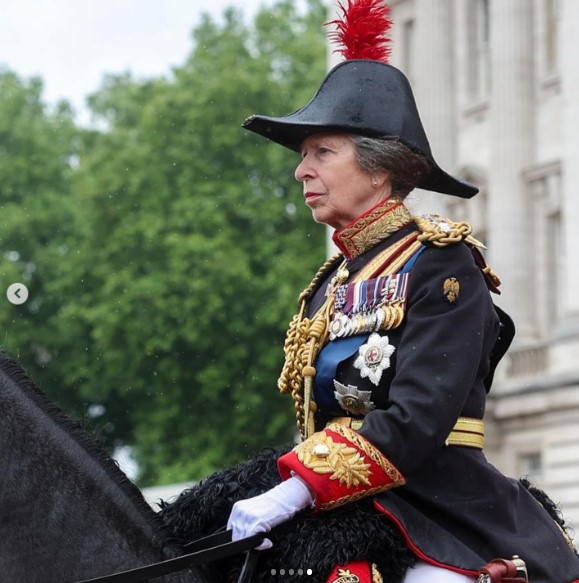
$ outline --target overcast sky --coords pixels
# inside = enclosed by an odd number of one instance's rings
[[[82,107],[86,96],[98,89],[105,73],[120,73],[130,70],[138,77],[163,75],[169,72],[172,65],[181,65],[192,47],[191,32],[204,11],[219,19],[227,6],[237,6],[243,10],[246,20],[252,16],[259,7],[273,4],[273,0],[0,0],[0,68],[7,68],[24,77],[41,76],[45,83],[45,99],[50,102],[66,98],[79,111]]]

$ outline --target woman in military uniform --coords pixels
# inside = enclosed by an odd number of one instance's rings
[[[376,510],[399,529],[419,561],[406,574],[405,582],[472,582],[483,565],[496,557],[520,556],[526,563],[531,583],[568,583],[579,581],[579,561],[565,533],[519,482],[506,477],[486,461],[483,451],[485,402],[495,367],[515,334],[511,320],[492,303],[489,291],[497,291],[498,279],[485,264],[467,225],[435,217],[414,217],[404,205],[404,198],[416,187],[465,198],[476,195],[476,188],[445,173],[434,160],[407,79],[399,70],[383,62],[364,58],[344,61],[329,72],[313,99],[296,113],[280,118],[252,115],[243,126],[302,155],[294,175],[303,186],[304,201],[316,221],[331,226],[340,255],[324,265],[301,296],[299,313],[292,319],[285,346],[286,360],[278,388],[294,398],[302,441],[277,463],[283,482],[263,495],[236,503],[228,522],[236,538],[267,531],[305,509],[322,512],[372,496]],[[337,566],[329,581],[380,581],[379,572],[363,562]]]

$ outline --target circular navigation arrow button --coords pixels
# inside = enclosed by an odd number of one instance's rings
[[[26,302],[28,298],[29,293],[27,288],[24,284],[18,283],[12,283],[8,288],[6,294],[7,298],[12,304],[16,305],[20,305]]]

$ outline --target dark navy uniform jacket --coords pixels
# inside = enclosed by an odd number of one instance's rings
[[[492,374],[491,355],[501,331],[501,324],[483,275],[466,243],[459,243],[440,248],[427,244],[416,260],[410,273],[405,320],[397,329],[380,332],[395,349],[377,387],[361,374],[354,362],[358,356],[358,347],[335,364],[335,379],[341,383],[354,385],[360,390],[369,391],[376,408],[367,414],[359,433],[381,451],[405,477],[406,484],[375,496],[375,506],[399,526],[409,545],[421,559],[465,573],[475,573],[491,559],[518,555],[526,561],[531,583],[569,583],[579,580],[579,560],[558,526],[528,491],[516,480],[506,477],[488,462],[482,450],[466,447],[445,445],[445,441],[459,416],[483,419],[487,392],[485,381]],[[330,418],[347,415],[329,389],[317,385],[314,390],[317,404],[316,429],[321,430]],[[350,279],[372,258],[417,227],[413,224],[402,229],[349,263]],[[324,303],[326,286],[334,274],[331,270],[312,293],[308,307],[310,316]],[[455,301],[449,301],[444,292],[444,281],[454,277],[461,287]]]

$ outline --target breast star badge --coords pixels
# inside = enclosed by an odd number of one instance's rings
[[[334,385],[336,390],[334,394],[338,402],[343,409],[355,415],[364,415],[375,409],[375,404],[370,400],[371,396],[371,391],[359,391],[356,386],[350,385],[345,385],[334,379]]]
[[[373,333],[368,339],[367,343],[363,345],[359,348],[359,355],[354,363],[354,367],[360,370],[360,374],[362,378],[368,378],[374,385],[378,385],[382,376],[383,371],[390,367],[390,356],[395,352],[395,347],[389,343],[388,337]]]

